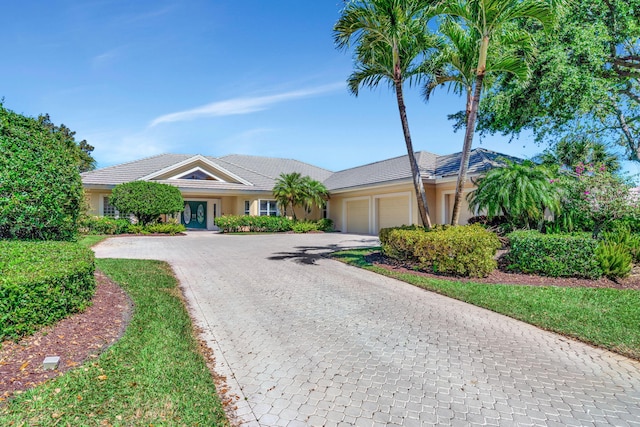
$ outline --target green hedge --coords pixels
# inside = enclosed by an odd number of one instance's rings
[[[27,242],[0,240],[0,342],[8,338],[15,339],[32,333],[43,326],[49,325],[71,314],[82,310],[89,304],[95,290],[94,269],[94,256],[91,250],[71,242]]]
[[[261,216],[239,215],[226,215],[215,218],[215,223],[223,233],[234,232],[280,232],[292,230],[293,221],[285,217],[273,216]]]
[[[87,234],[94,234],[115,235],[128,233],[131,222],[127,219],[123,218],[119,219],[107,217],[93,216],[83,216],[78,223],[80,233]]]
[[[470,277],[485,277],[495,269],[497,264],[494,258],[496,252],[500,245],[499,240],[495,234],[478,225],[457,226],[426,231],[420,227],[405,227],[389,230],[385,230],[381,239],[383,252],[390,257],[411,262],[422,270],[442,274]]]
[[[566,235],[558,234],[546,235],[534,230],[527,231],[517,231],[508,235],[510,242],[510,250],[506,257],[508,269],[524,273],[555,277],[579,277],[596,279],[604,275],[596,253],[598,241],[591,238],[589,234],[580,234]]]

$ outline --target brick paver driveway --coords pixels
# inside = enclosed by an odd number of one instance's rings
[[[239,396],[236,414],[245,425],[281,426],[332,425],[380,426],[389,425],[603,425],[640,426],[640,363],[590,347],[494,313],[333,261],[319,256],[340,247],[376,244],[372,238],[340,234],[310,235],[265,235],[231,236],[201,232],[182,237],[113,238],[95,247],[97,257],[151,258],[169,261],[184,289],[192,311],[216,356],[216,370],[226,377],[232,392]]]

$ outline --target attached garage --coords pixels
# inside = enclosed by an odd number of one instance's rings
[[[370,234],[369,219],[369,198],[356,200],[346,201],[345,202],[346,230],[345,231],[349,233],[366,234]]]
[[[411,210],[410,195],[403,195],[401,196],[380,197],[376,198],[377,228],[376,232],[383,228],[412,224],[411,223]]]

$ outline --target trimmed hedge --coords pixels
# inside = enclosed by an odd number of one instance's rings
[[[94,234],[115,235],[128,233],[131,223],[128,219],[122,218],[119,219],[107,217],[93,216],[83,216],[78,223],[80,233],[87,234]]]
[[[390,257],[411,262],[422,270],[440,274],[470,277],[485,277],[498,266],[494,257],[497,250],[500,246],[499,238],[493,233],[488,231],[479,225],[455,226],[427,231],[420,227],[405,227],[387,230],[381,233],[382,250],[384,254]]]
[[[16,339],[34,332],[41,327],[51,324],[73,313],[81,311],[88,306],[95,290],[94,267],[94,255],[91,250],[71,242],[42,242],[0,241],[0,342],[8,338]]]
[[[261,216],[239,215],[226,215],[215,218],[215,223],[223,233],[236,232],[283,232],[292,230],[293,220],[285,217],[275,216]]]
[[[596,251],[599,242],[591,238],[589,234],[564,235],[560,234],[546,235],[534,230],[527,231],[517,231],[509,234],[510,250],[506,257],[508,270],[531,274],[535,274],[553,277],[578,277],[594,279],[601,277],[603,273]]]

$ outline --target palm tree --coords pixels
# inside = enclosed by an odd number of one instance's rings
[[[424,185],[416,159],[411,138],[404,99],[403,86],[406,81],[418,78],[421,72],[420,61],[437,44],[435,36],[428,30],[429,6],[437,0],[354,0],[347,4],[334,28],[334,37],[338,48],[346,48],[352,44],[356,45],[355,52],[355,70],[348,79],[348,88],[356,96],[361,85],[373,88],[383,81],[388,82],[395,92],[402,127],[421,219],[424,226],[430,228],[431,224]]]
[[[503,46],[517,46],[521,49],[530,50],[533,45],[533,40],[530,34],[516,24],[523,20],[533,20],[548,28],[554,23],[554,5],[561,0],[460,0],[448,2],[442,7],[441,12],[450,17],[459,21],[468,32],[468,40],[473,40],[476,48],[475,58],[477,64],[473,71],[475,78],[470,106],[467,106],[466,128],[461,161],[458,177],[451,223],[457,224],[459,217],[461,196],[467,179],[467,172],[480,99],[483,85],[488,70],[505,71],[521,76],[526,76],[528,68],[520,55],[515,55],[512,49],[494,50],[499,53],[497,57],[489,58],[490,46],[496,43]]]
[[[304,181],[302,175],[296,171],[292,173],[281,173],[276,181],[273,190],[274,196],[277,202],[281,207],[285,216],[287,215],[287,210],[288,206],[291,206],[294,221],[296,219],[295,206],[301,204],[303,199],[302,196],[304,189]]]
[[[574,171],[578,165],[596,165],[603,166],[606,171],[615,174],[620,168],[620,162],[618,156],[610,152],[605,144],[587,138],[582,136],[570,136],[559,141],[550,149],[545,150],[545,151],[533,159],[551,168],[567,171]]]
[[[545,210],[549,209],[554,215],[560,213],[561,194],[554,184],[554,180],[550,170],[531,161],[527,160],[521,163],[515,163],[504,159],[505,166],[491,169],[487,174],[478,180],[476,189],[467,196],[468,204],[477,211],[485,211],[488,218],[504,215],[508,221],[529,228],[532,222],[541,226]]]
[[[313,207],[320,209],[325,206],[326,200],[330,197],[327,189],[322,183],[307,176],[302,179],[303,194],[302,199],[305,210],[306,213],[310,213]]]

